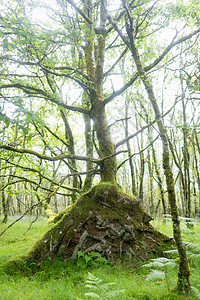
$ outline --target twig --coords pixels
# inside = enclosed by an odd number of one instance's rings
[[[156,141],[159,137],[159,134],[156,138],[143,149],[137,153],[135,153],[131,155],[120,164],[117,168],[118,171],[120,167],[121,168],[124,163],[134,156],[142,153]]]
[[[34,204],[30,207],[17,219],[13,222],[6,228],[0,233],[0,237],[1,236],[11,227],[16,223],[19,221],[29,212],[35,207],[36,207],[42,203],[43,202],[50,199],[50,198],[56,194],[59,188],[63,183],[65,180],[67,176],[66,176],[60,180],[60,183],[58,187],[49,195],[40,201]]]
[[[136,136],[140,133],[144,131],[146,129],[159,121],[158,119],[154,119],[153,121],[146,125],[142,127],[136,132],[135,133],[130,135],[116,144],[116,149],[132,138]],[[178,100],[178,98],[181,98],[181,95],[176,97],[174,103],[168,111],[161,116],[161,118],[164,118],[167,114],[171,112],[171,111],[175,106],[181,99]]]
[[[25,235],[31,228],[33,223],[36,222],[39,216],[38,211],[38,206],[37,208],[37,213],[35,219],[33,220],[28,228],[29,229],[25,229],[27,230],[22,234]]]
[[[110,127],[115,125],[116,123],[127,120],[131,119],[131,117],[129,117],[125,118],[119,119],[114,122],[107,127],[111,128]]]

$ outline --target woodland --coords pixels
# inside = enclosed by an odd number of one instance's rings
[[[6,281],[13,276],[37,276],[58,270],[69,279],[72,272],[76,279],[85,277],[84,287],[93,289],[78,296],[65,296],[72,299],[183,299],[187,296],[200,300],[200,287],[198,282],[200,265],[200,135],[200,62],[199,58],[200,4],[198,0],[50,0],[3,0],[0,6],[0,208],[0,242],[4,251],[11,251],[7,258],[0,255],[0,273]],[[112,283],[101,285],[100,273],[93,273],[96,266],[101,267],[103,272],[126,274],[141,272],[141,276],[146,276],[143,265],[151,268],[155,278],[166,284],[168,296],[155,296],[128,291],[111,290]],[[58,296],[19,297],[15,299],[65,299]],[[176,269],[171,280],[167,268]],[[14,254],[8,240],[18,251]],[[25,240],[13,239],[21,234]],[[84,275],[89,267],[90,273]]]

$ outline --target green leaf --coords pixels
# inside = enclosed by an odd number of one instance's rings
[[[82,251],[78,251],[78,255],[77,253],[78,258],[81,257],[85,256],[84,255]]]
[[[80,259],[77,261],[77,266],[81,268],[86,268],[87,265],[85,261],[86,260]]]
[[[93,259],[87,255],[85,255],[84,258],[86,262],[86,264]]]
[[[0,112],[0,120],[4,122],[6,125],[6,127],[9,127],[11,121],[10,118],[9,118],[4,114]]]
[[[21,125],[19,125],[19,129],[23,129],[22,130],[25,135],[28,134],[28,130],[29,132],[28,128]]]

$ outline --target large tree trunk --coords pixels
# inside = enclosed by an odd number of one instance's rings
[[[84,117],[85,129],[85,136],[86,152],[86,156],[89,157],[93,157],[93,148],[92,133],[91,124],[91,120],[89,116],[85,115]],[[93,177],[94,175],[90,173],[87,173],[86,176],[83,188],[83,191],[87,191],[88,190],[92,187]],[[86,171],[91,171],[93,168],[93,164],[91,161],[87,161],[86,164]]]
[[[97,52],[95,55],[94,46],[94,40],[92,37],[91,26],[86,22],[86,29],[85,33],[86,41],[85,54],[87,74],[93,85],[89,92],[89,96],[91,107],[91,116],[94,122],[94,128],[97,134],[99,144],[99,148],[100,158],[109,157],[104,159],[101,165],[101,181],[110,181],[115,182],[117,169],[116,165],[115,148],[111,136],[106,117],[104,104],[102,104],[103,100],[103,75],[105,54],[106,24],[106,11],[107,1],[102,1],[100,11],[100,25],[99,29],[98,38]],[[85,0],[85,12],[92,21],[92,4],[90,0]]]
[[[93,113],[93,118],[95,131],[96,131],[99,144],[100,159],[101,158],[109,157],[105,159],[104,159],[101,165],[101,180],[104,181],[116,182],[116,174],[117,170],[115,152],[115,148],[111,137],[110,132],[106,118],[105,111],[104,107],[100,105],[100,107],[95,109]]]

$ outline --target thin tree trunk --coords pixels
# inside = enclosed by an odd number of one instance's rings
[[[3,218],[2,223],[7,223],[8,217],[8,208],[7,204],[8,204],[6,200],[4,189],[1,194],[2,198],[2,203],[3,213],[4,217]]]
[[[69,124],[66,113],[67,112],[63,109],[60,110],[61,114],[65,127],[65,138],[68,143],[68,150],[71,155],[75,155],[74,139],[73,136],[72,131]],[[72,158],[72,159],[69,160],[69,163],[70,171],[73,173],[77,171],[76,162],[76,160]],[[77,176],[73,176],[73,180],[72,185],[74,188],[77,188],[78,184],[78,178]],[[75,200],[74,196],[73,199],[71,200]]]
[[[149,201],[150,213],[152,216],[154,211],[153,194],[153,169],[151,160],[150,149],[148,149],[147,152],[148,169],[149,175],[149,181],[148,179],[149,185],[149,190],[148,195]],[[151,134],[150,130],[148,130],[149,140],[150,142],[151,140]]]
[[[190,271],[186,251],[182,240],[178,210],[176,200],[174,182],[172,170],[170,165],[170,161],[168,139],[166,129],[162,120],[161,114],[154,93],[153,88],[142,66],[137,48],[136,48],[134,40],[131,40],[130,47],[132,54],[134,60],[140,77],[143,83],[147,93],[150,101],[154,110],[163,146],[163,166],[167,185],[168,197],[170,205],[173,224],[173,233],[176,244],[178,251],[180,260],[179,264],[178,283],[178,290],[183,291],[188,291],[190,288],[190,280],[189,282]]]
[[[144,204],[144,180],[145,166],[145,162],[144,153],[141,151],[140,152],[140,173],[139,180],[140,178],[139,183],[139,198],[142,204],[143,202]],[[143,133],[141,133],[141,149],[143,148]],[[139,142],[138,145],[139,147]]]
[[[198,186],[198,196],[196,192],[195,183],[194,184],[195,195],[195,199],[197,199],[197,195],[199,199],[199,205],[196,204],[197,208],[196,210],[195,208],[195,215],[196,215],[200,216],[200,178],[198,162],[196,151],[195,142],[196,131],[193,132],[192,141],[193,150],[194,164],[194,171],[196,175],[196,178]],[[196,201],[197,203],[197,200]]]
[[[132,192],[135,197],[139,196],[138,195],[136,187],[135,172],[132,157],[131,149],[130,145],[130,141],[128,139],[126,143],[127,146],[129,159],[129,163],[131,174],[131,182]],[[128,117],[129,103],[126,99],[125,106],[125,137],[128,137],[129,133],[128,132]]]
[[[156,155],[153,143],[152,145],[152,149],[153,157],[155,168],[156,173],[158,181],[159,191],[160,189],[161,200],[163,209],[163,213],[165,216],[167,212],[166,207],[164,194],[164,190],[162,180],[158,166]],[[156,207],[155,214],[156,216],[157,214],[158,208],[158,204]]]
[[[184,172],[184,192],[185,198],[186,204],[185,202],[186,208],[186,217],[189,218],[191,217],[191,189],[190,185],[191,185],[190,177],[190,173],[189,162],[190,158],[188,148],[188,132],[186,114],[186,107],[187,103],[185,101],[185,94],[183,86],[182,69],[181,71],[182,67],[181,65],[180,72],[180,77],[182,96],[182,109],[183,123],[182,127],[183,135],[183,146],[182,150],[183,152]]]

